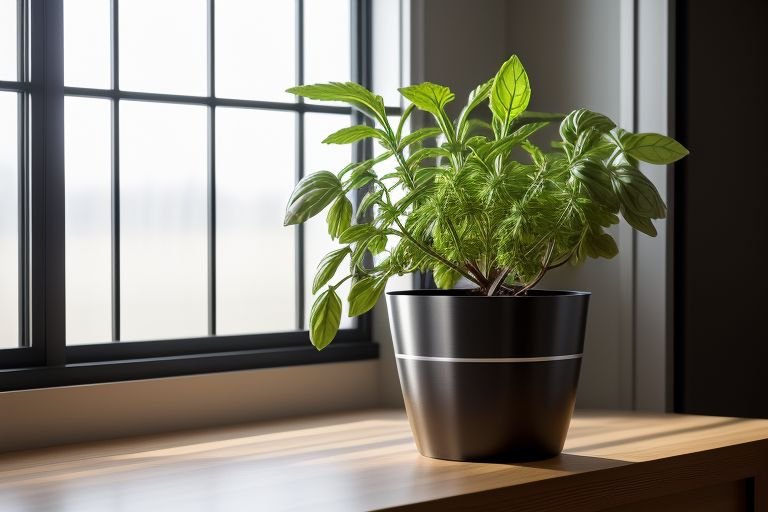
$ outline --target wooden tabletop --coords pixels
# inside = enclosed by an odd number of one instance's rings
[[[111,511],[171,512],[280,510],[343,511],[400,507],[433,510],[647,510],[631,504],[638,502],[650,504],[664,495],[694,493],[690,495],[712,504],[717,500],[708,494],[745,494],[744,503],[765,511],[765,474],[768,470],[768,420],[610,412],[579,412],[573,419],[564,454],[554,459],[522,464],[461,463],[429,459],[417,454],[405,416],[399,411],[380,410],[96,443],[0,455],[0,510],[4,512]]]

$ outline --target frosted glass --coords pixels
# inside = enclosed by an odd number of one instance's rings
[[[217,334],[236,334],[294,330],[296,326],[296,285],[295,230],[282,226],[285,206],[293,188],[295,172],[295,113],[244,109],[218,108],[217,113],[216,189],[217,200]]]
[[[373,91],[383,97],[387,106],[400,106],[400,97],[397,89],[401,86],[400,81],[401,64],[400,49],[401,34],[400,29],[400,0],[372,0],[372,71]]]
[[[343,82],[351,80],[351,35],[350,0],[304,0],[304,83],[309,84],[334,81]]]
[[[10,348],[19,346],[18,305],[19,279],[18,264],[19,251],[18,222],[18,171],[17,148],[17,93],[0,92],[0,348]]]
[[[121,339],[132,340],[205,336],[207,332],[207,114],[206,107],[123,101],[120,110],[121,316]]]
[[[64,85],[95,88],[110,88],[110,0],[64,0]]]
[[[326,136],[344,127],[350,126],[350,117],[345,115],[325,114],[305,114],[305,154],[306,174],[320,170],[328,170],[336,173],[351,162],[352,154],[350,145],[330,145],[320,143]],[[322,258],[329,252],[340,247],[336,241],[332,241],[327,233],[326,210],[305,223],[305,256],[304,266],[307,283],[305,297],[306,324],[312,303],[311,285],[317,266]],[[338,288],[337,292],[342,299],[343,306],[342,315],[342,327],[354,327],[355,321],[347,316],[348,304],[346,300],[350,287],[349,279]],[[344,262],[331,283],[334,283],[348,274],[349,266]]]
[[[0,0],[0,80],[14,81],[17,77],[17,23],[16,8],[17,0]]]
[[[107,342],[112,340],[111,323],[111,105],[109,100],[67,97],[65,101],[65,234],[66,266],[66,335],[68,344]]]
[[[132,0],[119,2],[120,76],[120,90],[193,95],[205,95],[207,90],[207,4],[206,0]]]
[[[216,0],[216,95],[220,97],[292,102],[295,98],[284,91],[296,83],[295,41],[296,23],[295,1],[255,0]]]

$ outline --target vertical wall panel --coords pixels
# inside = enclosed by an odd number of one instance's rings
[[[768,418],[766,366],[768,359],[768,334],[766,330],[768,275],[764,263],[768,242],[768,213],[765,206],[768,177],[763,151],[768,134],[768,109],[763,66],[768,40],[765,23],[768,18],[768,3],[756,1],[727,4],[681,0],[677,14],[676,129],[691,155],[675,165],[675,213],[676,411],[685,413]]]

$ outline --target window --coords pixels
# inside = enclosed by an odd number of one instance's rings
[[[0,317],[0,390],[375,357],[368,317],[345,321],[336,342],[320,354],[309,345],[306,324],[311,297],[308,282],[319,259],[334,247],[327,239],[323,218],[292,229],[282,227],[283,209],[294,184],[305,172],[342,168],[352,157],[363,158],[375,151],[369,140],[354,147],[321,145],[320,140],[332,131],[360,120],[359,114],[342,105],[320,104],[291,97],[283,90],[297,83],[352,80],[368,85],[384,97],[391,115],[402,112],[396,90],[401,80],[401,5],[389,0],[0,0]]]

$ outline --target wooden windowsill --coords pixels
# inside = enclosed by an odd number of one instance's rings
[[[520,464],[473,464],[427,459],[417,454],[404,413],[397,411],[381,410],[195,431],[0,455],[0,511],[161,511],[310,510],[314,512],[396,508],[420,510],[655,510],[768,510],[766,479],[768,472],[768,420],[614,412],[578,412],[573,420],[564,454],[554,459]]]

